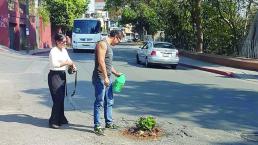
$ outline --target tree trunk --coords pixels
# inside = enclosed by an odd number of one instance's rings
[[[246,35],[248,22],[249,21],[249,17],[251,9],[251,6],[253,2],[253,0],[249,0],[249,2],[246,9],[247,9],[246,12],[245,20],[246,18],[245,23],[245,28],[244,35]]]
[[[249,32],[245,41],[244,45],[242,47],[241,54],[246,57],[251,58],[258,58],[258,47],[257,43],[258,33],[258,12],[257,12],[255,17],[252,23],[251,24],[249,31]]]
[[[196,52],[201,53],[203,52],[203,31],[202,26],[201,22],[202,24],[201,11],[201,0],[195,0],[195,7],[194,5],[195,12],[194,10],[195,14],[195,20],[196,26],[197,36],[196,51]]]

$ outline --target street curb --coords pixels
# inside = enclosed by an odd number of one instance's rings
[[[48,51],[44,51],[36,52],[32,52],[31,55],[36,55],[48,53],[51,51],[49,49]]]
[[[236,78],[236,75],[232,72],[223,71],[215,69],[208,68],[195,66],[182,63],[180,63],[178,64],[184,67],[192,68],[201,70],[209,72],[218,74],[228,77],[232,78]]]
[[[32,52],[31,51],[30,55],[37,55],[42,54],[49,53],[51,49],[46,49],[48,50],[44,50]]]
[[[179,53],[180,53],[180,55],[191,58],[192,59],[198,60],[215,64],[218,64],[224,66],[236,68],[241,69],[256,71],[258,70],[258,59],[252,59],[236,57],[223,56],[219,55],[209,54],[201,53],[197,53],[186,51],[181,50]]]

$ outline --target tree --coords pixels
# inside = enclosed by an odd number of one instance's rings
[[[76,18],[80,18],[86,11],[87,6],[89,2],[88,0],[45,0],[47,8],[50,13],[50,20],[52,25],[56,28],[60,28],[64,30],[64,32],[71,30],[73,24],[73,20]]]
[[[47,8],[47,6],[45,2],[42,2],[38,8],[38,14],[42,19],[44,25],[45,25],[50,22],[50,14]]]
[[[132,23],[138,32],[142,31],[144,26],[150,35],[151,34],[158,30],[164,30],[166,35],[166,41],[171,41],[179,48],[187,50],[193,50],[196,52],[200,52],[217,54],[228,55],[239,55],[241,46],[254,16],[257,11],[258,0],[107,0],[108,10],[119,10],[122,17],[122,23]]]
[[[195,47],[196,51],[197,52],[202,53],[203,51],[203,34],[202,23],[201,8],[201,4],[202,0],[194,0],[193,4],[194,3],[192,14],[194,18],[194,23],[196,26],[197,35],[195,36],[197,36],[196,49]]]
[[[162,23],[157,10],[158,2],[157,0],[107,0],[106,3],[106,8],[114,14],[116,14],[116,18],[119,13],[121,15],[121,19],[120,21],[122,24],[131,23],[135,26],[135,31],[139,32],[142,35],[144,30],[148,32],[148,34],[153,34],[162,27]],[[118,13],[113,13],[115,12],[113,11],[117,11]],[[110,17],[115,17],[111,15]]]

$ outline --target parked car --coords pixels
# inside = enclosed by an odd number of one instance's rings
[[[172,68],[175,69],[177,66],[179,62],[178,50],[175,47],[172,43],[166,42],[161,42],[147,41],[149,42],[145,42],[143,46],[138,50],[137,51],[136,58],[137,64],[144,63],[146,67],[150,67],[152,64],[163,65],[168,65]]]

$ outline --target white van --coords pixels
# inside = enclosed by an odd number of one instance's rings
[[[94,50],[96,45],[96,42],[100,41],[102,37],[101,34],[101,22],[99,19],[91,18],[82,18],[80,19],[75,19],[74,21],[72,35],[72,47],[74,52],[78,52],[76,51],[82,49],[87,50]]]

